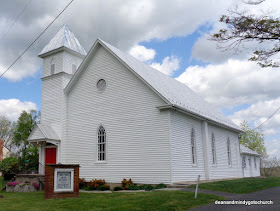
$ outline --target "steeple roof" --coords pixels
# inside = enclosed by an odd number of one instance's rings
[[[43,49],[39,54],[39,56],[43,56],[42,55],[54,50],[59,49],[57,48],[65,47],[78,53],[82,55],[86,55],[87,54],[84,48],[83,48],[78,40],[68,26],[66,24],[62,26],[62,27],[50,41]]]

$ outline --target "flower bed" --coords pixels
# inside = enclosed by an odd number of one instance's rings
[[[6,185],[6,192],[34,192],[39,190],[39,185],[36,183],[31,183],[33,184],[28,183],[18,182],[8,182]]]

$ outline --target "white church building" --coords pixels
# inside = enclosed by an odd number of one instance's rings
[[[29,136],[29,142],[39,145],[39,173],[44,174],[44,165],[48,163],[80,164],[80,178],[91,179],[105,179],[106,182],[119,183],[125,178],[131,178],[135,183],[156,184],[160,183],[171,184],[184,181],[194,181],[199,174],[203,180],[244,177],[240,152],[239,133],[243,131],[230,120],[223,115],[212,105],[203,100],[199,95],[185,85],[99,39],[94,44],[87,54],[67,25],[64,25],[44,48],[38,56],[43,59],[41,120]]]

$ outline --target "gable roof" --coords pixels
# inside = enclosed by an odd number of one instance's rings
[[[235,130],[239,132],[243,131],[229,119],[221,113],[212,105],[208,103],[199,95],[192,90],[187,86],[176,80],[166,75],[128,54],[121,51],[113,46],[98,38],[86,57],[68,84],[65,89],[66,93],[70,91],[72,86],[77,82],[80,74],[88,63],[88,61],[95,52],[99,44],[109,51],[112,54],[122,63],[127,67],[133,72],[148,85],[161,97],[166,101],[169,106],[179,109],[204,119],[206,119],[218,124]]]
[[[34,129],[33,129],[31,134],[29,136],[27,140],[31,142],[36,140],[60,140],[60,138],[53,129],[50,125],[47,125],[37,124]]]
[[[49,52],[57,49],[63,47],[67,48],[78,53],[82,55],[86,55],[87,54],[84,48],[83,48],[78,40],[70,29],[67,25],[63,25],[60,29],[56,34],[43,49],[39,54],[39,56],[41,56]]]
[[[258,152],[252,150],[245,146],[241,144],[240,145],[240,154],[246,154],[258,156],[262,156],[261,155],[257,153]]]

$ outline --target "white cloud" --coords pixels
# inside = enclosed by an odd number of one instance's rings
[[[162,63],[152,63],[150,66],[158,70],[167,75],[172,76],[174,72],[178,69],[179,69],[179,64],[180,62],[178,58],[174,56],[169,57],[169,56],[163,59]]]
[[[179,69],[179,64],[180,62],[178,58],[174,56],[168,57],[170,56],[165,57],[162,61],[162,63],[153,62],[151,61],[155,58],[156,52],[154,49],[149,49],[142,45],[135,45],[129,50],[129,54],[133,56],[143,62],[147,62],[152,67],[170,76],[177,70]]]
[[[248,121],[248,122],[253,124],[254,127],[256,127],[263,123],[270,116],[276,111],[276,109],[280,107],[280,97],[277,98],[272,100],[265,101],[261,101],[253,104],[247,108],[236,112],[232,115],[230,117],[234,122],[238,124],[244,120]],[[264,124],[261,127],[266,135],[272,135],[276,133],[280,133],[278,130],[280,127],[280,111],[277,112],[277,113]]]
[[[276,109],[280,107],[280,97],[272,100],[266,101],[261,101],[253,104],[247,108],[236,112],[232,115],[228,117],[233,120],[237,124],[239,124],[245,120],[254,127],[256,127],[263,123],[264,123],[261,128],[265,136],[265,143],[267,150],[268,155],[272,156],[280,156],[280,138],[278,140],[272,137],[280,137],[280,131],[279,132],[280,124],[280,110],[272,117],[266,122],[267,118],[271,116]]]
[[[175,36],[183,36],[191,34],[200,26],[207,22],[217,21],[220,15],[224,13],[228,7],[235,2],[219,0],[206,2],[202,0],[192,1],[179,1],[145,0],[141,1],[135,0],[118,0],[109,2],[103,1],[95,1],[85,0],[83,1],[74,1],[70,6],[34,45],[29,49],[28,54],[24,55],[12,69],[12,73],[3,75],[10,80],[19,80],[25,77],[29,77],[37,73],[42,62],[37,55],[64,23],[68,24],[83,46],[87,49],[88,51],[96,39],[98,37],[114,45],[122,50],[127,51],[132,46],[141,41],[148,41],[152,39],[156,39],[163,40]],[[29,5],[6,37],[0,41],[0,73],[4,71],[19,55],[43,30],[50,22],[67,4],[63,1],[50,0],[48,1],[32,1]],[[0,11],[1,15],[0,20],[0,37],[10,25],[18,13],[20,8],[24,7],[27,2],[21,1],[17,1],[17,8],[12,1],[2,1]]]
[[[12,121],[16,121],[20,115],[22,111],[26,110],[24,111],[36,110],[36,104],[32,102],[21,102],[21,101],[17,99],[13,99],[3,100],[4,99],[0,100],[0,115],[4,116],[10,120]]]
[[[144,46],[140,45],[136,45],[134,46],[129,50],[129,54],[133,56],[143,62],[150,61],[148,60],[153,60],[156,54],[155,50],[153,49],[149,49]]]
[[[216,65],[206,65],[205,67],[197,66],[191,66],[187,68],[185,72],[180,75],[177,79],[202,95],[207,101],[220,107],[232,107],[238,105],[255,103],[261,101],[274,99],[279,96],[280,90],[279,81],[280,75],[280,71],[273,68],[261,68],[254,62],[234,60],[228,60],[227,62]]]
[[[271,157],[275,157],[275,156],[279,158],[280,156],[280,146],[279,141],[280,143],[280,139],[271,139],[273,140],[266,141],[265,144],[267,148],[267,154]]]

